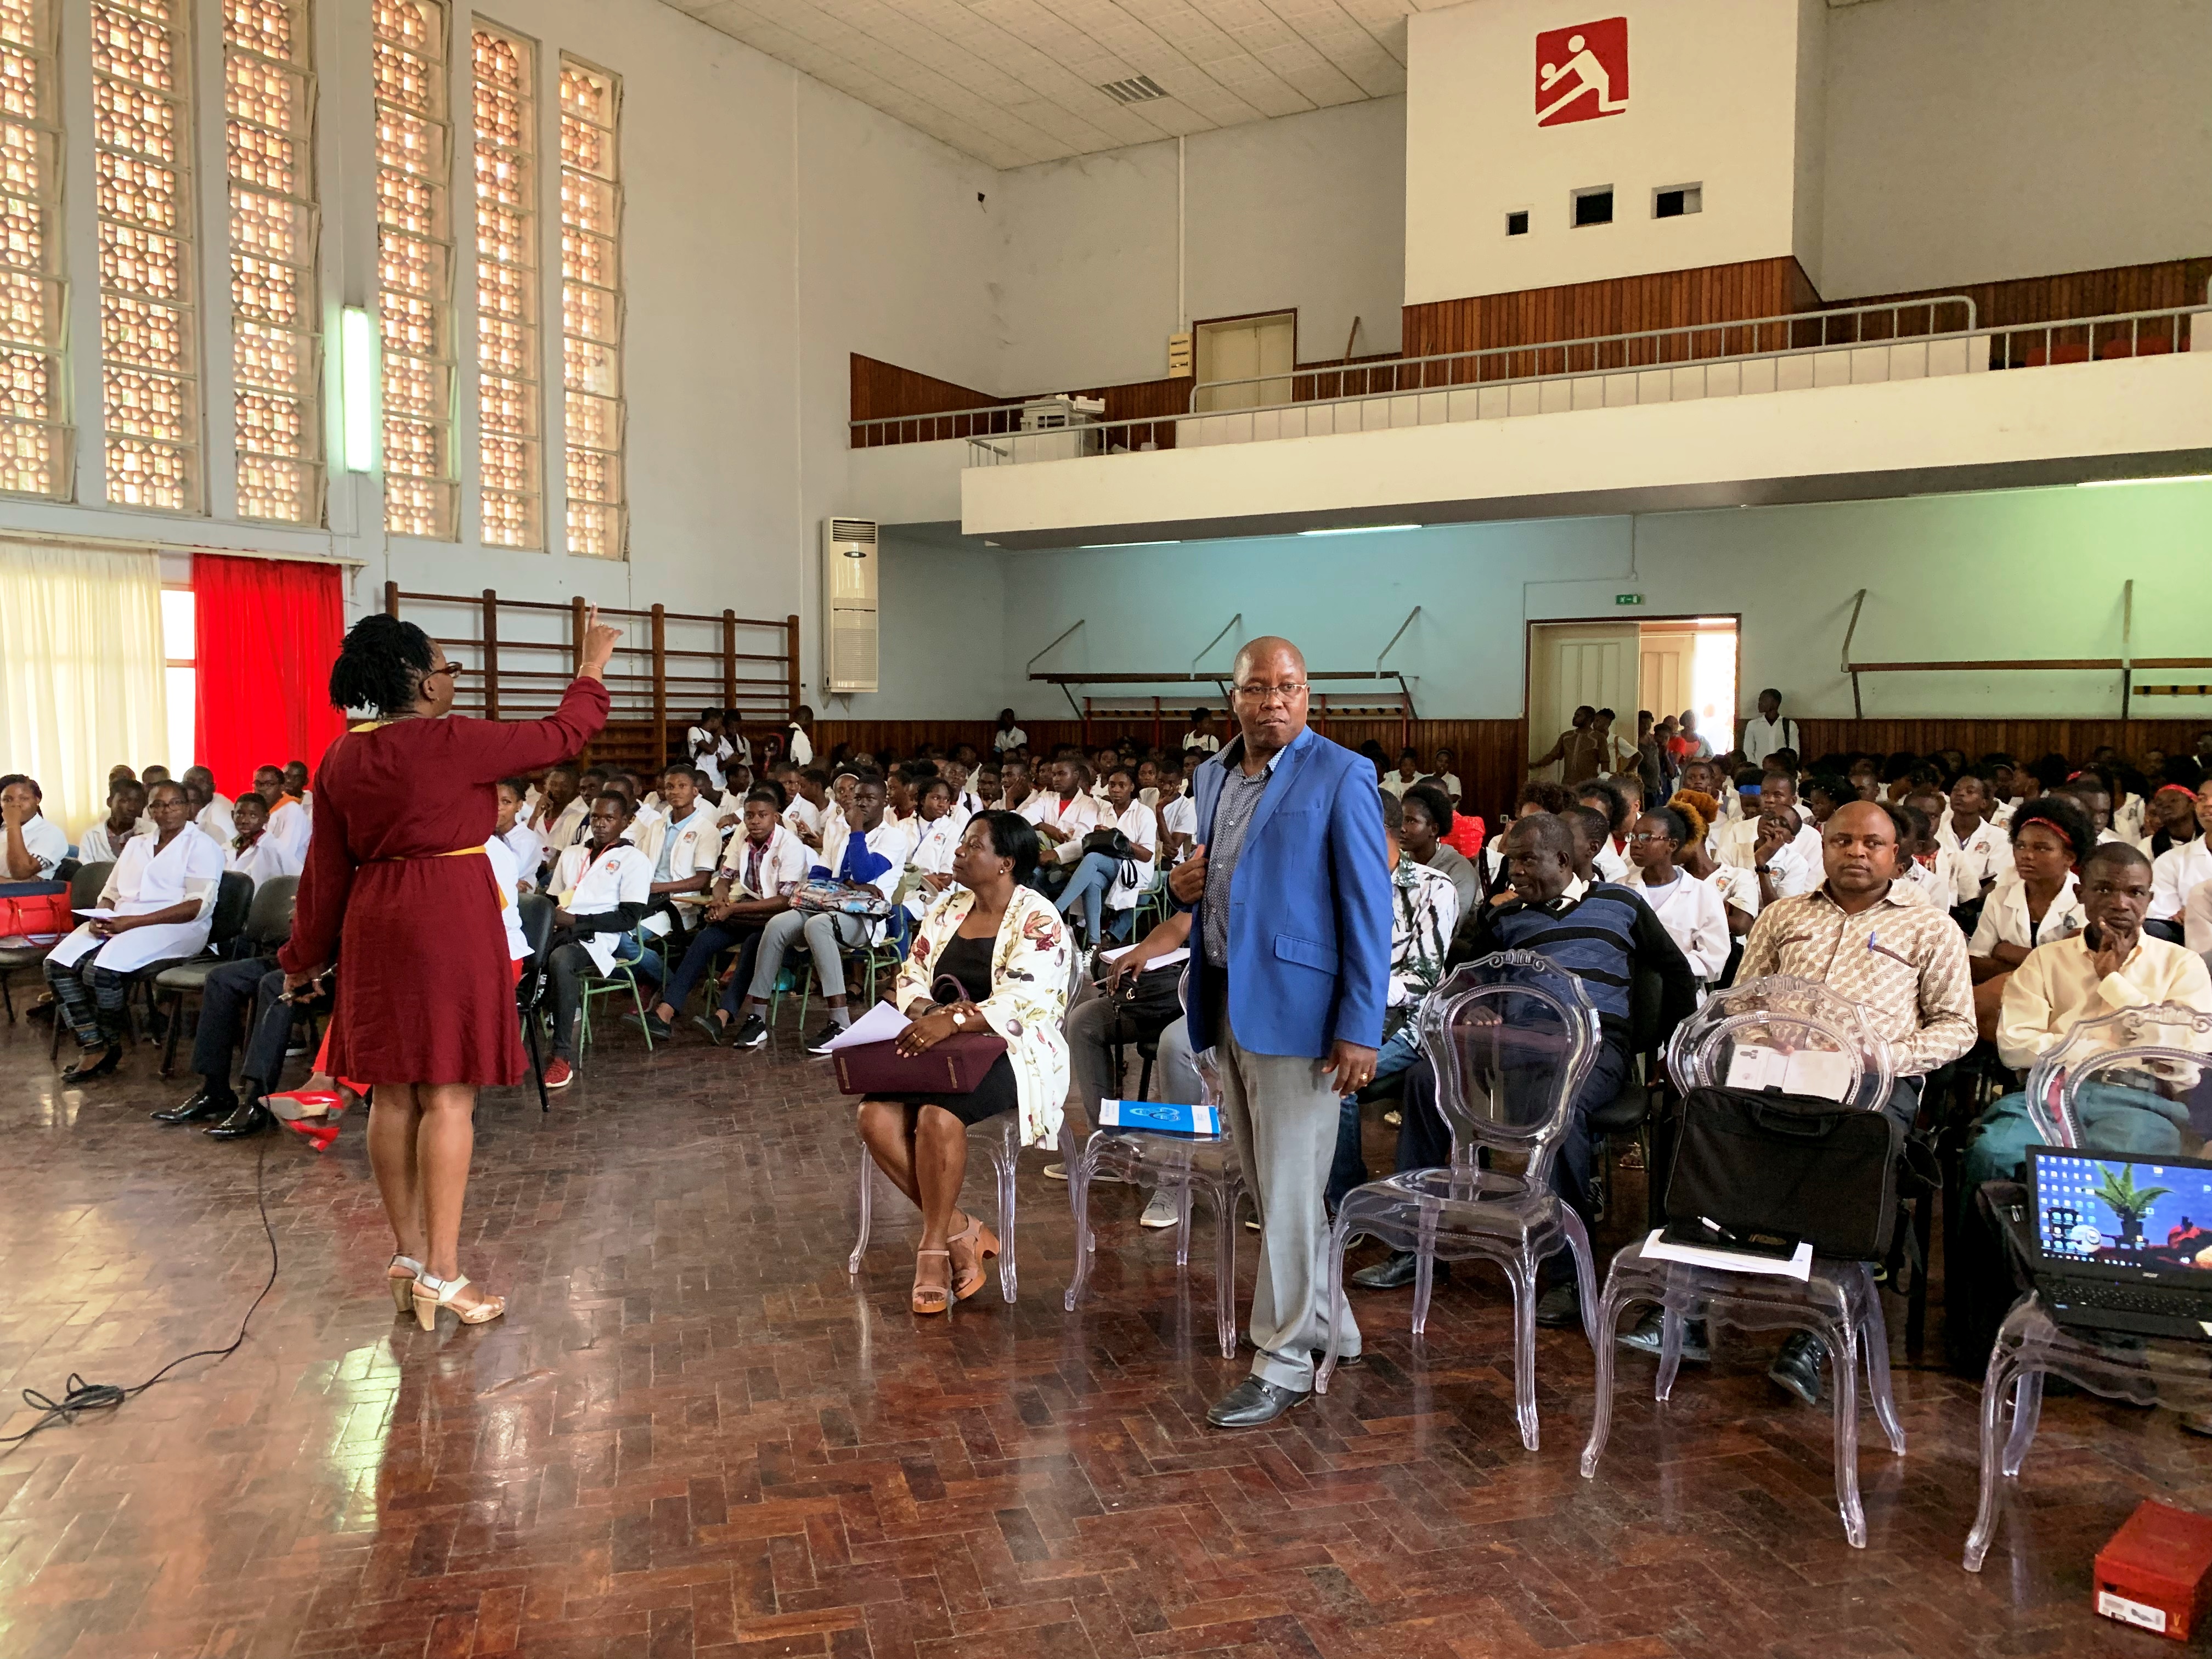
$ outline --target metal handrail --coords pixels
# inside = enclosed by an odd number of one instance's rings
[[[1794,327],[1821,324],[1822,344],[1790,349],[1842,349],[1850,345],[1942,337],[1932,326],[1936,307],[1957,304],[1965,311],[1964,333],[1976,332],[1977,310],[1972,296],[1960,295],[1789,313],[1778,316],[1715,321],[1565,340],[1535,342],[1345,364],[1317,364],[1263,375],[1194,382],[1193,396],[1214,388],[1269,384],[1334,374],[1372,376],[1413,368],[1498,357],[1632,345],[1636,342],[1785,325]],[[848,426],[857,432],[912,423],[991,417],[1019,418],[1027,400],[1015,399],[974,408],[852,420]],[[1895,332],[1872,343],[1864,339],[1864,319],[1887,314],[1895,325],[1900,313],[1928,310],[1931,326],[1925,333]],[[1829,341],[1827,323],[1849,319],[1856,325],[1850,341]],[[1179,418],[1189,413],[1235,412],[1194,410],[1133,418],[1136,423]],[[1085,423],[1058,430],[1097,430],[1100,426],[1130,424],[1130,421]],[[1293,398],[1284,404],[1256,405],[1264,409],[1341,399]],[[1440,389],[1425,385],[1347,396],[1386,396],[1395,391]],[[1723,353],[1716,362],[1745,355]]]
[[[2044,334],[2047,348],[2057,342],[2049,337],[2087,329],[2093,347],[2098,329],[2118,324],[2130,325],[2131,356],[2145,322],[2178,319],[2212,313],[2212,304],[2173,306],[2133,312],[2019,324],[1969,327],[1938,333],[1899,335],[1887,339],[1851,341],[1605,368],[1597,366],[1486,380],[1466,380],[1229,409],[1127,418],[1112,422],[1095,422],[1057,430],[1084,434],[1099,434],[1097,447],[1087,453],[1118,453],[1103,434],[1139,428],[1178,427],[1186,422],[1244,416],[1283,410],[1304,410],[1344,404],[1476,391],[1489,392],[1516,386],[1586,378],[1596,374],[1637,374],[1753,362],[1901,344],[1931,344],[1953,341],[2008,341],[2015,336]],[[1039,438],[1056,434],[1008,432],[969,437],[969,444],[1005,459],[998,441],[1011,438]],[[1529,355],[1554,351],[1563,344],[1581,346],[1601,341],[1491,349],[1481,355]],[[1706,329],[1754,325],[1747,323],[1698,325]],[[1277,374],[1256,379],[1278,381],[1293,377]],[[2002,368],[2015,367],[2008,349]],[[2177,338],[2168,349],[2180,350]],[[1801,313],[1808,318],[1824,313]]]

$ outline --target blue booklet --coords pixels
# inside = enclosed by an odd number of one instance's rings
[[[1098,1127],[1107,1130],[1136,1130],[1199,1138],[1218,1138],[1222,1132],[1218,1107],[1165,1103],[1107,1099],[1099,1103]]]

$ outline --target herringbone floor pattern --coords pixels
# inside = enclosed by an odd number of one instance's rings
[[[1746,1346],[1653,1406],[1649,1362],[1627,1358],[1613,1445],[1595,1482],[1575,1469],[1589,1413],[1590,1356],[1578,1334],[1540,1339],[1544,1450],[1523,1453],[1513,1430],[1503,1284],[1473,1273],[1443,1286],[1424,1349],[1405,1334],[1405,1293],[1361,1299],[1371,1363],[1268,1432],[1213,1435],[1201,1413],[1241,1373],[1212,1346],[1210,1248],[1180,1277],[1167,1236],[1137,1230],[1133,1191],[1106,1188],[1097,1295],[1077,1316],[1060,1313],[1072,1239],[1064,1189],[1024,1157],[1018,1304],[988,1291],[946,1321],[906,1313],[915,1225],[890,1203],[859,1284],[847,1279],[856,1152],[846,1106],[786,1034],[750,1057],[707,1048],[691,1036],[649,1060],[625,1033],[544,1116],[517,1091],[485,1100],[464,1267],[512,1298],[503,1323],[430,1335],[393,1318],[379,1274],[389,1246],[355,1123],[323,1158],[288,1136],[265,1137],[265,1186],[283,1272],[241,1352],[0,1457],[0,1655],[8,1659],[246,1659],[250,1656],[836,1656],[838,1659],[1487,1659],[1487,1656],[2073,1655],[2150,1647],[2088,1613],[2090,1557],[2142,1494],[2212,1503],[2212,1460],[2166,1415],[2055,1397],[2008,1522],[1980,1577],[1956,1565],[1974,1496],[1973,1388],[1931,1370],[1898,1371],[1911,1455],[1863,1454],[1872,1547],[1850,1551],[1832,1509],[1828,1417],[1784,1401]],[[254,1198],[258,1141],[225,1146],[145,1118],[189,1084],[160,1085],[143,1048],[115,1079],[64,1091],[46,1062],[44,1025],[0,1031],[0,1388],[58,1390],[70,1371],[131,1382],[185,1348],[226,1341],[266,1269]]]

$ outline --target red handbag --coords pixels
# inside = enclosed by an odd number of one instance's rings
[[[971,1094],[999,1059],[1009,1053],[1006,1040],[989,1030],[975,1032],[957,1032],[916,1056],[899,1053],[896,1038],[851,1045],[832,1052],[839,1088],[842,1094],[877,1097],[915,1094]],[[963,998],[964,989],[948,975],[938,984],[951,983]]]
[[[58,881],[30,881],[0,884],[0,939],[25,938],[32,945],[52,945],[76,926],[70,903],[70,884]]]

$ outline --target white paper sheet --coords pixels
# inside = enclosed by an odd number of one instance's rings
[[[857,1044],[889,1040],[896,1037],[912,1023],[907,1016],[888,1001],[880,1001],[871,1007],[828,1045],[830,1051]]]
[[[1791,1094],[1840,1102],[1850,1083],[1850,1063],[1847,1056],[1833,1050],[1796,1049],[1787,1053],[1759,1045],[1740,1043],[1732,1048],[1724,1086],[1752,1090],[1775,1089]]]
[[[1149,972],[1182,965],[1189,957],[1188,947],[1185,946],[1167,953],[1146,963],[1142,971]],[[1137,947],[1132,945],[1099,951],[1100,959],[1112,963]]]
[[[121,913],[106,907],[74,910],[73,915],[89,920],[100,920],[114,918]]]
[[[1801,1243],[1793,1256],[1786,1261],[1770,1257],[1703,1247],[1682,1245],[1665,1241],[1662,1229],[1650,1231],[1643,1249],[1644,1258],[1668,1261],[1729,1271],[1790,1278],[1802,1282],[1808,1281],[1813,1254],[1809,1243]]]

